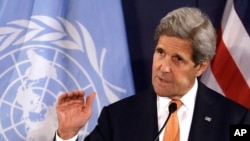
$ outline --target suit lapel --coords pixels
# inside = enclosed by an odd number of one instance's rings
[[[156,98],[156,94],[151,90],[140,94],[138,103],[137,107],[138,107],[135,117],[137,119],[135,124],[138,125],[137,134],[136,139],[138,136],[138,139],[136,140],[151,141],[155,138],[156,134],[157,136],[158,128],[157,113]]]
[[[190,131],[189,136],[189,141],[201,141],[212,140],[208,137],[212,137],[208,134],[213,133],[210,131],[214,130],[213,127],[215,127],[213,122],[215,117],[214,110],[215,107],[213,106],[217,100],[217,99],[210,95],[213,95],[213,92],[211,91],[201,83],[199,81],[195,105],[194,113]]]

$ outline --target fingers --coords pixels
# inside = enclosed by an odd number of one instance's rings
[[[69,102],[73,100],[80,100],[84,102],[84,91],[80,90],[75,90],[73,91],[72,91],[68,93],[64,93],[59,96],[58,101],[58,105]],[[92,106],[93,100],[96,94],[97,93],[93,92],[88,96],[87,95],[86,101],[86,105],[84,106],[90,107]]]
[[[65,100],[67,97],[67,93],[64,93],[60,95],[58,99],[58,105],[63,104]]]
[[[74,90],[76,91],[72,91],[68,93],[66,93],[66,92],[60,95],[58,99],[58,105],[68,102],[72,100],[78,100],[76,99],[83,100],[84,92],[81,90]]]
[[[82,100],[84,96],[84,91],[80,90],[77,90],[70,92],[67,97],[67,100],[78,100],[76,99]]]

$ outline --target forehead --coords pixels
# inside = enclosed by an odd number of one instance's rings
[[[176,52],[180,53],[183,53],[192,55],[192,50],[191,41],[186,39],[183,39],[175,37],[163,35],[161,35],[158,41],[157,46],[157,47],[161,48],[166,51],[170,53],[173,52],[178,53]]]

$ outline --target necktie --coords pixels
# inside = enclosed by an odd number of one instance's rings
[[[178,109],[179,109],[182,104],[182,102],[178,100],[172,100],[171,103],[173,103],[173,102],[177,104],[177,108],[176,111],[174,111],[170,117],[168,122],[167,123],[165,130],[164,137],[163,136],[163,141],[179,141],[180,139],[180,132],[178,119],[177,114]]]

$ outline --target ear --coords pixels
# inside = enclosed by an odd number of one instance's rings
[[[197,66],[196,65],[197,72],[196,70],[196,75],[197,77],[201,75],[207,68],[209,64],[209,61],[208,60],[203,62]]]

